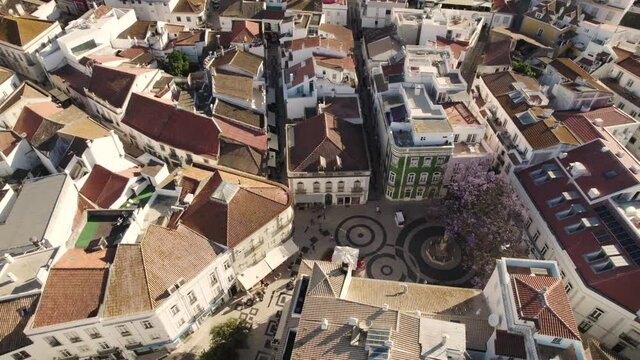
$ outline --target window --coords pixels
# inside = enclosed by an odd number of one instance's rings
[[[116,326],[116,328],[120,334],[120,335],[124,337],[131,336],[131,333],[128,329],[126,325],[118,325],[120,326]]]
[[[21,360],[26,359],[31,357],[29,353],[25,351],[19,351],[19,352],[12,354],[12,359],[17,360]]]
[[[397,166],[399,164],[399,160],[398,156],[394,155],[392,155],[391,162],[391,163],[393,166]]]
[[[224,269],[227,270],[231,267],[230,262],[227,260],[226,260],[223,265]]]
[[[332,183],[331,181],[327,181],[325,184],[325,192],[329,192],[328,193],[332,192]]]
[[[186,19],[187,22],[191,22],[191,17],[187,16]]]
[[[531,240],[534,244],[536,242],[540,235],[540,231],[538,229],[531,238]]]
[[[215,273],[212,272],[209,276],[210,285],[213,286],[217,284],[218,282],[218,280],[215,274]]]
[[[437,165],[441,165],[445,163],[446,157],[442,156],[439,156],[437,159]]]
[[[634,80],[632,79],[628,79],[626,83],[626,87],[630,87],[634,84]]]
[[[71,343],[75,343],[82,342],[82,340],[78,335],[77,333],[72,331],[73,332],[70,332],[64,333],[65,337],[67,337]]]
[[[317,181],[316,180],[313,184],[313,192],[315,193],[319,193],[320,191],[320,183]]]
[[[52,347],[56,347],[62,345],[54,336],[46,336],[48,337],[44,337],[44,340]]]
[[[404,189],[404,197],[406,198],[410,198],[412,193],[413,188],[408,187]]]
[[[425,188],[423,187],[419,187],[417,188],[416,197],[418,198],[422,198],[424,194]]]
[[[454,143],[456,143],[460,140],[459,139],[460,134],[455,134],[454,137]]]
[[[392,14],[391,13],[391,10],[386,10],[385,14],[388,15]]]
[[[426,172],[424,172],[420,174],[419,180],[419,184],[426,184],[426,183],[428,179],[428,175],[430,175]]]
[[[419,157],[411,157],[410,160],[410,167],[417,167],[419,163]]]
[[[632,117],[635,118],[638,114],[636,111],[632,111],[628,114]],[[634,141],[635,143],[635,138]]]
[[[149,321],[142,321],[141,324],[142,325],[144,329],[152,329],[154,327],[152,323]]]
[[[628,344],[635,348],[639,348],[637,347],[640,346],[640,340],[631,336],[630,334],[624,332],[619,335],[619,338]],[[633,331],[635,336],[640,337],[640,336],[637,332]]]
[[[68,350],[64,349],[62,350],[60,350],[60,354],[64,357],[70,357],[74,355]]]
[[[538,38],[541,37],[543,33],[543,29],[539,28],[536,34],[536,35]]]
[[[548,244],[545,243],[541,249],[540,252],[541,256],[543,256],[543,258],[548,250]]]
[[[234,277],[233,275],[229,275],[227,279],[230,283],[234,281]]]
[[[554,344],[558,344],[562,343],[562,338],[557,338],[557,337],[553,339],[552,342]]]
[[[170,309],[173,316],[174,314],[174,316],[180,312],[180,310],[178,306],[176,305],[173,305]]]
[[[586,333],[593,325],[592,323],[586,320],[584,320],[579,324],[578,328],[581,333]]]
[[[390,171],[389,173],[388,182],[392,184],[395,183],[395,179],[396,175],[394,172]]]
[[[182,326],[185,322],[186,321],[182,318],[180,319],[179,319],[178,323],[178,327]]]
[[[441,177],[441,173],[439,172],[434,172],[432,178],[432,182],[434,183],[438,183],[440,181]]]
[[[477,139],[477,135],[475,134],[470,134],[467,136],[466,143],[469,144],[473,144],[475,143]]]
[[[413,185],[415,181],[415,173],[411,173],[407,175],[407,184],[409,185]]]
[[[432,161],[432,157],[425,157],[423,160],[423,167],[431,167]]]
[[[392,187],[387,187],[385,193],[387,197],[392,198],[394,193],[394,188]]]
[[[612,349],[613,352],[616,353],[617,353],[621,352],[625,350],[627,346],[624,342],[618,342]]]
[[[625,104],[621,102],[618,104],[618,108],[621,110],[623,110],[625,105]]]
[[[102,350],[107,350],[111,348],[109,344],[105,342],[99,342],[98,345]]]
[[[102,337],[102,336],[98,331],[96,328],[89,328],[85,330],[91,339],[97,339]]]
[[[565,286],[565,290],[566,294],[569,294],[573,287],[572,287],[571,283],[567,282],[567,284]]]
[[[339,180],[338,185],[337,191],[340,192],[344,192],[344,189],[345,185],[344,181],[340,181]]]
[[[154,333],[150,334],[150,339],[152,340],[156,340],[160,339],[160,335],[157,333]]]
[[[176,17],[177,22],[181,22],[181,17],[179,16]]]
[[[604,311],[603,310],[599,308],[595,308],[589,315],[589,318],[594,321],[598,321],[600,318],[604,313]]]
[[[197,300],[197,298],[193,292],[194,291],[191,291],[187,293],[187,296],[189,300],[190,304],[194,304]]]
[[[529,216],[525,224],[525,229],[529,229],[532,223],[532,218],[530,217]]]

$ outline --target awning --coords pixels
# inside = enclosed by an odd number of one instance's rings
[[[287,259],[298,252],[299,250],[298,246],[293,242],[293,239],[288,240],[288,241],[274,249],[268,252],[264,260],[265,260],[271,269],[274,270],[279,266]]]
[[[354,270],[355,268],[356,270],[359,256],[359,250],[355,248],[343,246],[335,246],[331,261],[333,262],[346,263],[351,264]]]
[[[250,289],[272,271],[272,270],[267,263],[266,260],[263,260],[239,274],[237,278],[242,286],[246,290]]]

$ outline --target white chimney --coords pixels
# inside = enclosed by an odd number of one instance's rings
[[[448,334],[444,333],[442,336],[442,344],[446,344],[450,336]]]
[[[599,127],[603,127],[602,126],[604,122],[602,118],[596,118],[594,121],[594,125]]]
[[[358,323],[358,319],[353,317],[350,317],[348,320],[348,324],[351,326],[356,326]]]
[[[191,204],[192,203],[194,199],[194,195],[192,193],[188,193],[184,198],[184,203],[189,204]]]
[[[589,173],[588,172],[585,166],[580,162],[570,163],[570,172],[572,177],[575,178],[579,177],[583,175],[587,175]]]
[[[6,253],[5,252],[4,257],[5,261],[8,263],[13,263],[14,261],[14,259],[10,254]]]
[[[327,319],[325,318],[323,318],[321,322],[321,325],[320,326],[322,330],[327,330],[329,323]]]
[[[17,280],[18,280],[16,275],[10,272],[9,272],[6,274],[10,281],[11,282],[17,282]]]
[[[385,303],[382,305],[382,310],[385,311],[387,311],[389,309],[389,305]]]
[[[569,155],[565,152],[563,152],[559,154],[558,157],[558,158],[563,159],[567,157]]]
[[[292,72],[290,75],[289,73],[289,83],[293,83],[294,75]]]
[[[414,94],[417,96],[421,95],[420,94],[420,87],[417,85],[415,85],[414,90]]]
[[[640,173],[640,167],[639,167],[636,165],[632,165],[630,168],[630,170],[633,174],[637,174]]]
[[[604,152],[602,153],[607,152],[611,150],[607,147],[607,146],[604,146],[601,148],[601,152]]]
[[[600,195],[600,191],[596,188],[591,188],[588,192],[588,196],[593,199],[599,197]]]

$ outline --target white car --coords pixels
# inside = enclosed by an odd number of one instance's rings
[[[396,225],[401,228],[404,227],[405,222],[405,218],[403,212],[401,211],[396,211],[394,217]]]

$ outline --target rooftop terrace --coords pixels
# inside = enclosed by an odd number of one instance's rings
[[[87,249],[92,249],[100,247],[100,243],[103,238],[106,242],[106,247],[114,247],[121,241],[129,227],[133,211],[129,210],[89,210],[85,212],[86,221],[75,242],[74,248]]]

